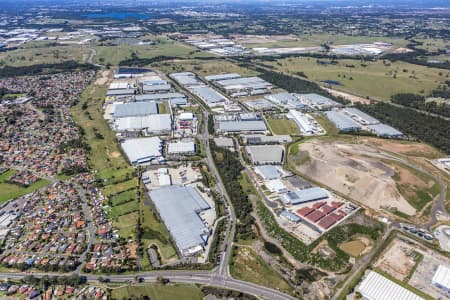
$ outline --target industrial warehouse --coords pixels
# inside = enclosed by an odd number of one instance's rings
[[[275,164],[282,164],[284,157],[284,147],[277,145],[261,145],[257,146],[245,146],[245,150],[249,158],[254,165]]]
[[[267,131],[267,127],[261,115],[257,113],[242,113],[240,114],[229,114],[225,115],[223,114],[219,115],[215,115],[214,119],[217,133],[229,134],[236,133],[249,133],[251,132],[264,133]]]
[[[325,114],[330,121],[334,123],[334,124],[340,131],[345,132],[365,130],[374,134],[379,137],[394,138],[403,138],[403,133],[388,125],[382,123],[378,120],[363,112],[355,108],[350,107],[341,110],[329,111],[325,112]]]
[[[258,95],[265,94],[269,92],[273,87],[270,83],[258,77],[242,77],[238,74],[232,73],[224,74],[206,76],[205,79],[213,84],[218,87],[233,98],[238,97]]]
[[[208,211],[212,212],[211,207],[199,193],[195,188],[189,186],[175,185],[167,185],[151,191],[149,193],[158,213],[166,226],[179,251],[182,256],[191,256],[203,251],[208,241],[211,230],[211,224],[209,224],[202,218],[202,214]]]
[[[148,137],[150,138],[128,139],[121,143],[122,148],[128,158],[129,162],[133,165],[137,165],[141,164],[148,163],[154,160],[160,161],[163,159],[162,152],[162,140],[158,137]]]
[[[362,295],[363,299],[374,300],[385,300],[389,299],[408,300],[423,300],[425,299],[417,295],[405,288],[399,285],[378,273],[374,271],[368,271],[360,285],[355,290]]]

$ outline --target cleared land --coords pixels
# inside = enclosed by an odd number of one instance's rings
[[[233,250],[235,251],[232,264],[230,267],[230,271],[233,277],[246,281],[252,282],[260,285],[269,287],[280,290],[287,293],[291,293],[292,289],[284,279],[262,260],[252,248],[245,246],[238,246],[237,250]]]
[[[128,286],[112,289],[111,295],[112,299],[140,299],[141,296],[147,296],[153,300],[171,300],[175,299],[192,300],[201,300],[205,298],[200,288],[194,286],[180,285],[168,285],[148,284],[145,285],[134,286]]]
[[[36,44],[34,48],[23,48],[11,51],[0,53],[0,63],[17,67],[22,66],[28,66],[36,64],[42,64],[59,63],[72,60],[81,63],[85,62],[89,52],[87,48],[80,46],[58,46],[42,45]]]
[[[243,76],[251,76],[258,75],[258,73],[249,69],[241,67],[228,61],[220,59],[215,60],[211,61],[205,60],[203,61],[195,59],[191,59],[187,60],[179,60],[152,64],[158,67],[162,72],[168,73],[186,71],[194,72],[202,76],[225,73],[237,73]]]
[[[300,134],[299,128],[293,120],[288,119],[284,117],[280,118],[276,118],[268,117],[266,119],[273,134],[282,135],[295,135]]]
[[[51,183],[47,180],[41,179],[29,186],[23,186],[6,182],[15,174],[15,170],[9,170],[0,175],[0,204],[8,200],[13,199],[32,192],[45,186]]]
[[[134,53],[140,58],[151,58],[159,56],[194,57],[214,56],[206,52],[200,52],[196,51],[196,48],[169,39],[164,37],[161,37],[156,40],[156,45],[128,45],[106,46],[95,46],[94,48],[97,52],[97,56],[94,58],[96,63],[116,65],[122,61],[131,58],[131,54]]]
[[[412,216],[426,205],[439,191],[439,186],[429,175],[418,172],[392,160],[389,156],[385,155],[375,148],[352,140],[320,139],[312,139],[299,145],[299,154],[287,156],[289,161],[298,172],[339,192],[344,195],[376,210],[384,209]],[[300,154],[309,156],[307,160],[303,160],[303,164],[295,164]]]
[[[328,80],[337,81],[341,85],[333,85],[334,89],[355,94],[364,97],[368,96],[374,99],[385,100],[390,100],[391,95],[399,93],[414,93],[427,95],[440,84],[444,83],[446,79],[446,73],[439,69],[416,65],[398,61],[392,62],[380,60],[374,61],[365,61],[345,59],[338,59],[335,64],[331,64],[329,60],[324,59],[327,63],[322,64],[318,63],[316,58],[297,57],[295,58],[289,58],[279,59],[275,61],[265,61],[264,64],[272,66],[276,69],[287,73],[294,74],[302,71],[309,79],[320,82]]]
[[[387,42],[391,43],[395,46],[405,46],[408,42],[403,39],[383,37],[353,36],[338,34],[319,34],[307,35],[305,34],[296,36],[294,35],[274,36],[276,37],[262,35],[258,36],[235,36],[240,43],[244,44],[248,47],[265,47],[269,48],[282,47],[304,47],[319,46],[325,43],[332,45],[337,45],[361,43],[383,42]]]
[[[358,257],[367,253],[372,249],[372,242],[369,238],[361,236],[359,236],[350,241],[348,241],[339,245],[339,248],[348,254],[354,257]]]
[[[414,250],[415,247],[405,242],[398,239],[394,239],[389,246],[380,256],[376,262],[374,266],[380,269],[384,272],[397,279],[403,281],[410,275],[421,256],[422,255]]]
[[[119,234],[123,237],[127,239],[134,238],[135,236],[136,224],[138,216],[138,212],[133,212],[131,213],[125,214],[113,219],[113,226],[119,229]]]

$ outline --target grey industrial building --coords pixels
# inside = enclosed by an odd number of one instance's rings
[[[174,93],[158,93],[152,94],[136,95],[135,100],[139,102],[142,101],[169,101],[173,99],[185,98],[187,97],[183,94],[176,92],[172,92]]]
[[[362,129],[362,126],[347,115],[342,112],[338,111],[329,111],[325,112],[325,114],[328,119],[341,131],[343,132],[358,131]]]
[[[188,72],[182,72],[178,73],[173,73],[169,75],[169,76],[175,80],[180,84],[187,87],[188,86],[192,86],[202,84],[202,83],[197,77],[194,73]]]
[[[380,121],[367,114],[363,112],[358,109],[351,107],[347,107],[349,108],[344,108],[342,111],[351,117],[356,121],[361,124],[366,125],[373,125],[378,124],[381,122]]]
[[[388,125],[384,124],[376,124],[372,125],[367,125],[367,128],[372,132],[378,136],[382,137],[397,138],[402,137],[403,133],[392,127]]]
[[[166,226],[180,253],[184,256],[191,256],[202,250],[207,243],[210,234],[210,230],[206,224],[202,220],[199,215],[200,212],[210,209],[209,205],[195,188],[189,186],[175,185],[170,186],[164,186],[149,192],[149,195],[154,204],[159,215]]]
[[[269,144],[286,144],[292,142],[292,138],[288,135],[274,135],[270,136],[262,135],[258,135],[254,134],[256,135],[244,135],[242,136],[244,143],[248,145]]]
[[[265,122],[261,120],[243,121],[237,120],[233,120],[235,121],[222,121],[218,122],[218,126],[217,131],[219,133],[235,133],[256,132],[260,132],[262,133],[267,131],[267,128]]]
[[[304,104],[316,110],[327,110],[333,108],[342,107],[342,104],[339,103],[327,97],[317,94],[312,93],[308,94],[297,94],[298,99]]]
[[[154,85],[143,85],[142,89],[144,94],[152,93],[156,93],[167,92],[171,90],[171,85],[169,84],[158,84]]]
[[[226,102],[229,102],[229,100],[221,94],[215,90],[210,87],[203,85],[199,86],[197,86],[189,87],[189,90],[203,100],[209,106],[213,106],[222,105]]]
[[[301,190],[295,191],[291,191],[280,196],[280,200],[285,204],[294,205],[325,199],[329,197],[327,191],[319,187],[312,187]]]
[[[249,108],[253,110],[258,111],[272,110],[275,106],[273,103],[265,99],[254,99],[256,100],[252,100],[244,102],[243,104]]]
[[[114,106],[114,111],[111,113],[114,118],[128,117],[137,116],[143,116],[153,114],[158,114],[158,107],[157,102],[153,101],[146,102],[135,102],[123,103],[119,103]]]
[[[137,165],[150,162],[155,159],[162,159],[162,140],[158,137],[147,137],[149,138],[128,139],[121,143],[121,146],[129,161],[133,165]]]
[[[279,145],[260,145],[256,146],[246,146],[245,149],[248,156],[254,165],[275,164],[282,164],[284,157],[284,147]]]

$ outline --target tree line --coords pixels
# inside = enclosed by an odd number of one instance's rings
[[[426,102],[426,98],[424,96],[415,94],[407,93],[399,93],[401,94],[396,94],[391,97],[391,101],[394,103],[416,109],[422,110],[431,113],[444,116],[446,117],[450,117],[450,104],[445,103],[439,104],[435,101]],[[445,90],[436,90],[431,93],[432,97],[449,96],[449,91]]]
[[[381,122],[389,124],[406,134],[417,138],[422,141],[432,145],[446,153],[450,153],[450,121],[441,118],[428,115],[409,108],[400,107],[384,102],[379,102],[373,105],[364,105],[356,102],[356,107],[380,120]]]
[[[75,61],[65,61],[67,62],[48,64],[39,64],[28,66],[20,66],[16,67],[12,66],[5,66],[0,69],[0,78],[12,77],[17,76],[30,76],[47,74],[51,74],[60,73],[65,71],[69,71],[71,72],[76,70],[81,71],[93,70],[97,70],[99,68],[93,65],[85,63],[81,64]]]

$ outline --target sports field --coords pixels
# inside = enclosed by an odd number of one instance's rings
[[[147,296],[153,300],[171,300],[175,299],[192,300],[201,300],[205,298],[199,287],[184,285],[169,285],[149,284],[144,285],[134,286],[128,286],[117,288],[112,289],[112,294],[111,292],[112,299],[142,299],[141,296]]]

